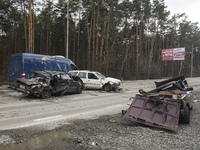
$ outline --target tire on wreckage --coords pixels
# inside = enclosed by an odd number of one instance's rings
[[[185,124],[189,124],[190,122],[190,110],[188,106],[186,106],[185,109],[183,120],[184,125]]]
[[[51,97],[52,91],[49,89],[44,89],[41,94],[41,98],[46,99]]]

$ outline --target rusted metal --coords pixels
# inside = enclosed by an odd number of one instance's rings
[[[159,82],[155,82],[156,86],[156,88],[150,91],[146,92],[140,88],[139,93],[141,94],[136,94],[135,98],[131,98],[131,100],[133,100],[131,105],[127,111],[123,111],[121,112],[125,112],[123,118],[124,118],[141,123],[147,125],[154,127],[162,128],[174,131],[177,131],[178,127],[179,119],[182,119],[184,123],[189,123],[190,119],[190,110],[192,110],[193,102],[193,94],[192,92],[193,88],[189,87],[185,78],[183,75],[176,77]]]
[[[179,113],[180,109],[179,102],[177,101],[169,101],[169,99],[164,99],[160,100],[155,98],[156,97],[149,97],[141,95],[136,95],[131,105],[124,116],[124,118],[138,122],[144,124],[154,127],[156,127],[168,129],[174,131],[176,131],[178,126],[179,118]]]
[[[77,81],[70,77],[66,72],[52,71],[35,71],[33,75],[32,75],[30,79],[18,78],[16,83],[15,84],[15,89],[20,92],[22,92],[26,94],[32,94],[39,97],[41,96],[43,98],[48,98],[52,95],[50,94],[55,94],[57,93],[61,95],[65,94],[66,93],[78,93],[78,94],[82,92],[82,85],[80,81]]]

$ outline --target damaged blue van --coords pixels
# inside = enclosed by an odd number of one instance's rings
[[[29,79],[35,70],[36,71],[50,70],[53,71],[60,71],[67,72],[73,70],[78,70],[77,66],[71,60],[66,58],[63,56],[53,56],[37,54],[25,53],[18,53],[10,56],[8,68],[8,85],[13,86],[15,83],[17,78],[25,78]]]

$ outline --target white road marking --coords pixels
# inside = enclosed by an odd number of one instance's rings
[[[59,118],[63,117],[61,116],[63,115],[58,115],[56,116],[55,116],[43,118],[36,119],[34,120],[35,122],[49,120]]]

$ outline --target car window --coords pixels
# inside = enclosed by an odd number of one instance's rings
[[[96,72],[96,74],[100,79],[104,79],[105,77],[105,76],[98,72]]]
[[[86,78],[86,73],[84,72],[79,72],[78,76],[81,78]]]
[[[98,79],[96,75],[92,73],[88,73],[88,79]]]
[[[66,80],[67,79],[71,79],[68,74],[62,74],[61,77],[61,79]]]

